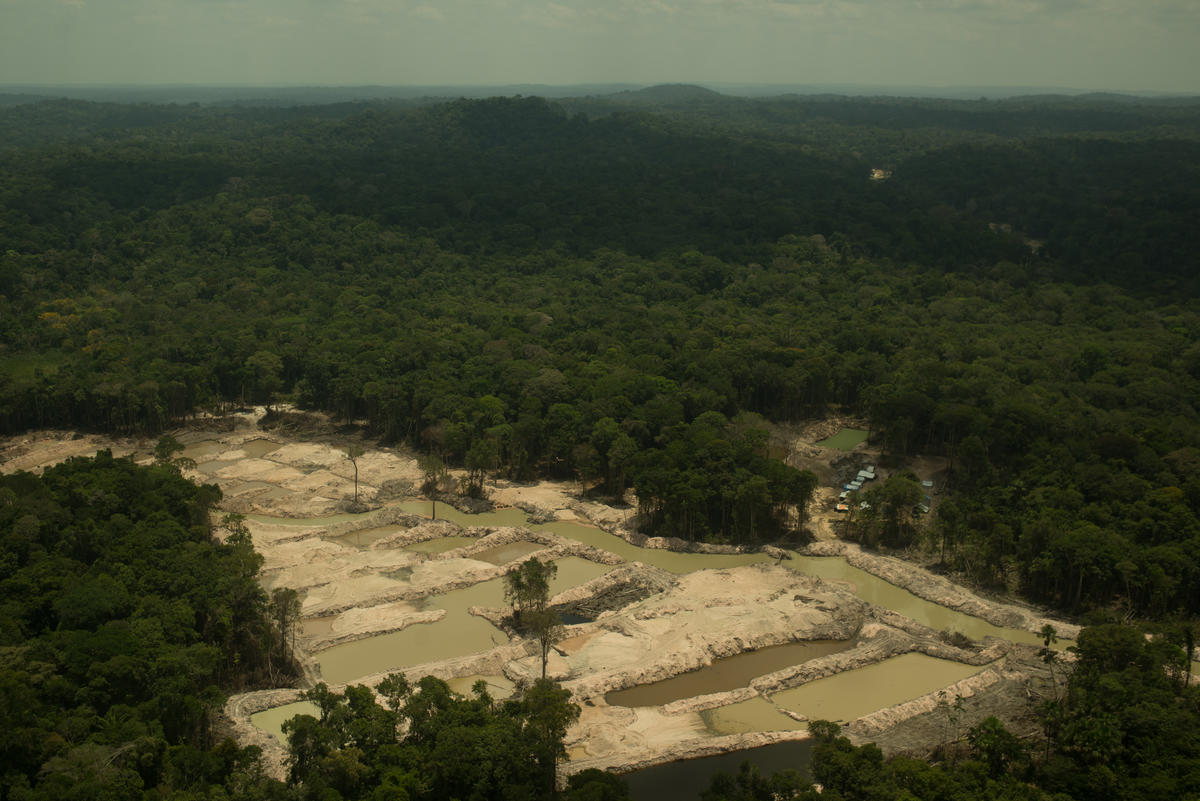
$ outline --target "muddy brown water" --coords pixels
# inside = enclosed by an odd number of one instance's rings
[[[910,592],[849,564],[842,557],[810,557],[791,552],[791,558],[782,564],[805,574],[827,579],[847,582],[853,585],[857,596],[868,602],[894,611],[924,625],[939,631],[955,631],[977,640],[991,635],[1011,641],[1030,644],[1040,644],[1041,640],[1034,632],[996,626],[987,621],[923,599]]]
[[[281,444],[264,439],[255,439],[243,443],[239,448],[251,458],[262,458],[280,448]]]
[[[538,551],[543,550],[547,547],[539,543],[519,541],[495,547],[472,554],[470,558],[500,566],[508,564]]]
[[[382,526],[356,530],[335,538],[341,543],[358,547],[368,547],[373,543],[390,535],[405,531],[408,529],[398,525],[386,525]]]
[[[314,656],[320,667],[323,680],[330,684],[347,683],[372,674],[477,653],[508,642],[507,635],[484,619],[470,614],[467,610],[473,606],[498,607],[504,604],[502,579],[494,579],[455,591],[429,597],[424,605],[425,609],[445,609],[448,613],[437,623],[412,625],[399,631],[350,642],[317,652]]]
[[[860,668],[824,678],[772,695],[769,701],[761,697],[703,712],[701,716],[713,734],[735,734],[749,731],[796,730],[806,728],[808,722],[793,720],[780,710],[787,710],[808,719],[850,721],[875,711],[926,695],[984,670],[987,666],[973,666],[916,653],[909,653]]]
[[[298,715],[310,715],[314,717],[319,717],[319,710],[316,705],[308,701],[299,701],[262,711],[251,715],[251,723],[256,727],[275,737],[282,743],[287,743],[281,731],[282,723]]]
[[[784,715],[781,706],[804,716],[845,720],[931,692],[982,669],[913,654],[821,680],[774,696],[773,703],[762,698],[705,712],[705,722],[712,732],[799,730],[808,725]],[[327,683],[342,683],[387,670],[470,654],[504,643],[508,638],[491,624],[466,612],[470,606],[503,607],[503,581],[499,579],[429,598],[426,608],[446,608],[448,615],[436,624],[417,624],[402,631],[336,646],[315,655]],[[850,564],[840,557],[809,557],[793,554],[786,566],[807,574],[850,583],[859,597],[907,616],[934,629],[957,631],[976,639],[991,635],[1019,642],[1038,643],[1037,634],[1004,628],[922,599]],[[701,569],[730,567],[768,561],[766,554],[693,554],[641,548],[597,528],[571,522],[560,521],[528,527],[606,550],[626,560],[647,563],[678,574]],[[436,516],[467,526],[525,526],[525,513],[514,508],[470,516],[439,503]],[[608,567],[572,557],[558,560],[560,572],[552,593],[602,574]],[[251,520],[279,525],[318,526],[371,518],[369,513],[297,520],[249,514]],[[432,552],[473,542],[474,538],[458,537],[418,544],[410,549]],[[407,512],[428,516],[432,506],[427,502],[411,502],[400,505]],[[711,694],[720,685],[700,679],[692,694]],[[567,575],[576,569],[587,576]]]
[[[193,459],[198,462],[203,461],[225,451],[234,450],[229,446],[213,440],[204,440],[186,446],[181,453],[182,456]]]
[[[956,631],[974,639],[995,636],[1021,643],[1038,644],[1041,638],[1031,632],[996,626],[984,620],[923,599],[870,573],[852,566],[843,557],[808,557],[792,552],[783,565],[806,574],[852,584],[857,595],[864,600],[897,612],[933,629]],[[639,561],[679,574],[705,569],[718,569],[768,561],[772,558],[762,553],[728,554],[682,553],[660,549],[638,547],[617,536],[591,526],[565,521],[558,521],[546,524],[527,525],[530,529],[547,532],[608,551],[628,561]],[[525,514],[516,508],[470,516],[439,504],[439,516],[462,525],[505,526],[524,526]],[[408,512],[428,515],[428,502],[410,502],[400,505]]]
[[[212,475],[224,468],[238,463],[239,460],[214,460],[198,461],[196,468],[198,471],[207,475]]]
[[[568,589],[581,585],[610,571],[613,567],[578,557],[569,556],[555,560],[556,574],[549,582],[549,595],[551,599],[556,595]]]
[[[488,650],[508,642],[507,635],[484,619],[470,614],[469,607],[505,607],[503,579],[497,578],[451,592],[430,596],[423,604],[424,609],[445,609],[447,614],[436,623],[416,624],[399,631],[345,643],[317,652],[314,657],[320,666],[323,679],[330,684],[347,683],[371,674],[448,659]],[[557,573],[550,583],[551,596],[602,575],[611,567],[577,557],[566,557],[555,561]]]
[[[833,640],[790,643],[747,652],[716,660],[711,665],[661,681],[608,693],[604,698],[610,705],[631,707],[663,705],[678,700],[745,687],[755,678],[823,656],[847,650],[855,645],[855,640],[832,641]]]

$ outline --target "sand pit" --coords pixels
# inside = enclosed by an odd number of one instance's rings
[[[1024,663],[1011,657],[1005,669],[983,667],[1010,652],[1006,642],[967,651],[945,644],[933,630],[861,600],[845,582],[825,581],[779,564],[750,564],[771,556],[731,554],[729,548],[709,548],[666,562],[671,572],[638,562],[644,558],[684,544],[666,540],[648,540],[629,529],[632,508],[579,500],[577,483],[488,484],[492,502],[525,510],[536,521],[559,521],[536,530],[508,525],[472,527],[469,516],[447,514],[460,522],[427,521],[432,504],[406,502],[402,489],[422,480],[412,454],[370,447],[358,460],[358,498],[375,511],[370,514],[344,514],[354,493],[354,468],[337,438],[300,441],[256,427],[262,409],[176,433],[198,465],[188,476],[220,486],[227,495],[223,509],[243,513],[256,547],[263,556],[265,588],[291,587],[301,594],[302,616],[313,623],[297,639],[309,682],[319,677],[319,660],[336,648],[408,632],[441,642],[443,627],[469,621],[478,644],[417,665],[403,653],[391,660],[413,680],[428,672],[463,684],[485,675],[500,686],[519,685],[541,673],[533,643],[508,639],[497,627],[507,616],[499,580],[510,562],[532,555],[570,562],[571,580],[553,601],[593,621],[570,626],[546,667],[573,692],[584,713],[567,736],[573,760],[565,773],[592,767],[632,769],[655,763],[803,737],[804,719],[773,700],[807,684],[913,652],[983,671],[954,686],[982,706],[1020,683]],[[646,707],[609,706],[605,693],[670,678],[745,651],[791,642],[858,637],[854,648],[756,678],[746,686]],[[929,600],[984,617],[1001,626],[1035,627],[1041,618],[1016,606],[987,602],[921,569],[828,542],[812,551],[836,554]],[[153,443],[50,432],[0,442],[4,471],[33,470],[103,448],[150,462]],[[263,745],[271,773],[280,775],[284,753],[279,743],[251,726],[248,715],[297,700],[297,690],[245,694],[231,699],[226,709],[242,742]],[[863,716],[847,730],[887,740],[890,731],[910,727],[936,707],[936,692]],[[729,736],[714,730],[713,720],[728,719],[734,708],[770,722]],[[829,462],[840,455],[800,443],[798,458],[832,476]],[[559,525],[588,523],[615,535],[560,536]],[[387,671],[357,675],[353,659],[341,669],[349,681],[376,684]],[[817,515],[814,524],[822,541],[833,537],[832,519]],[[829,421],[802,433],[810,439],[852,421]],[[357,539],[346,535],[380,530]]]

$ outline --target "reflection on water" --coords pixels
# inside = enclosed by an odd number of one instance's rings
[[[742,762],[749,761],[756,765],[763,776],[786,770],[807,771],[811,760],[812,740],[801,740],[660,765],[626,774],[620,777],[628,786],[630,797],[635,801],[696,801],[709,787],[714,776],[720,772],[736,775]]]
[[[822,641],[799,642],[764,648],[716,660],[711,665],[661,681],[608,693],[604,700],[611,705],[634,707],[639,706],[656,706],[687,698],[746,687],[755,678],[823,656],[847,650],[855,644],[854,640],[824,640]]]

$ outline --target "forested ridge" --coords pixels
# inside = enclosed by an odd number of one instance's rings
[[[768,426],[839,412],[866,417],[891,463],[921,452],[949,457],[951,483],[936,522],[876,527],[866,514],[846,528],[870,547],[938,547],[953,571],[1093,620],[1193,616],[1200,610],[1200,306],[1196,297],[1200,135],[1195,103],[1097,98],[962,102],[832,98],[739,99],[672,88],[597,98],[381,103],[267,109],[48,102],[0,107],[0,430],[52,427],[154,434],[203,409],[285,400],[365,424],[381,442],[408,444],[479,475],[573,478],[598,495],[636,489],[644,530],[687,538],[754,543],[799,536],[814,477],[770,458]],[[151,498],[187,496],[165,463],[146,474],[106,457],[6,480],[4,582],[10,732],[7,786],[61,797],[72,781],[118,782],[133,797],[151,785],[272,797],[286,790],[254,773],[253,754],[210,744],[204,722],[221,686],[263,682],[280,668],[242,541],[215,547],[195,512],[216,499],[205,494],[156,509]],[[174,615],[140,600],[117,565],[139,537],[160,540],[173,531],[171,561],[200,548],[213,560],[241,560],[242,629],[198,601]],[[1041,762],[1040,786],[1076,797],[1135,797],[1146,788],[1072,778],[1098,771],[1163,716],[1195,714],[1189,694],[1154,685],[1159,710],[1116,725],[1125,708],[1101,710],[1107,729],[1062,736],[1068,761]],[[416,752],[392,743],[366,757],[342,717],[315,727],[308,787],[364,798],[384,775],[407,793]],[[142,616],[172,620],[205,671],[170,693],[153,682],[177,682],[168,634],[139,676],[179,708],[162,709],[106,676],[74,675],[73,648],[117,659]],[[496,736],[523,721],[521,708],[447,697],[429,685],[451,718],[477,721]],[[1122,640],[1102,673],[1164,663]],[[46,664],[88,689],[26,696]],[[1006,756],[1001,766],[1020,784],[1036,774],[1031,755]],[[1050,719],[1083,725],[1096,710],[1083,704]],[[1013,789],[992,764],[997,792]],[[366,703],[352,693],[329,707]]]

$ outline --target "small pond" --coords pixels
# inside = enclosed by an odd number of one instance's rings
[[[367,547],[379,540],[393,534],[408,531],[406,527],[395,525],[381,526],[356,530],[335,538],[344,544],[359,547]]]
[[[716,660],[711,665],[661,681],[608,693],[604,699],[611,705],[632,707],[641,706],[656,706],[687,698],[746,687],[755,678],[823,656],[847,650],[855,644],[854,640],[826,640],[790,643],[747,652]]]
[[[399,631],[345,643],[316,653],[315,658],[321,668],[322,679],[329,684],[343,684],[373,674],[480,652],[508,642],[507,635],[484,619],[470,614],[468,609],[473,606],[496,607],[503,606],[503,585],[499,578],[428,598],[424,605],[426,609],[447,609],[447,614],[437,623],[411,625]]]
[[[256,727],[272,735],[286,746],[286,742],[281,731],[281,727],[284,722],[298,715],[310,715],[314,717],[319,717],[319,710],[316,705],[308,701],[298,701],[256,713],[251,716],[251,723]]]
[[[846,451],[852,450],[867,439],[869,432],[865,430],[847,428],[843,428],[834,435],[824,440],[818,441],[816,445],[827,448]]]
[[[860,668],[829,676],[771,696],[770,702],[760,697],[702,712],[701,716],[713,734],[733,734],[745,732],[796,729],[806,728],[806,723],[792,720],[780,710],[787,710],[812,720],[850,721],[875,711],[914,699],[948,686],[986,669],[916,653],[909,653]]]
[[[255,439],[243,443],[239,448],[251,458],[261,458],[274,451],[279,449],[282,445],[265,439]]]
[[[488,562],[498,566],[503,566],[515,561],[523,561],[524,557],[541,550],[545,550],[546,546],[536,542],[518,541],[484,550],[471,555],[471,559]]]

